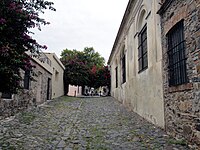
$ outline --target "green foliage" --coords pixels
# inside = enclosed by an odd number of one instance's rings
[[[97,88],[103,86],[108,86],[108,87],[110,90],[111,80],[110,72],[108,66],[105,66],[101,68],[96,72],[96,78],[95,87]]]
[[[107,67],[104,67],[105,60],[104,59],[99,53],[95,51],[93,47],[87,47],[82,51],[72,50],[66,49],[62,51],[61,56],[61,60],[65,66],[64,78],[65,88],[65,94],[67,93],[68,89],[67,89],[69,84],[73,85],[84,86],[96,87],[101,85],[104,84],[108,85],[109,81],[109,76],[109,72]],[[99,83],[97,84],[94,83]]]
[[[66,68],[64,74],[65,79],[69,84],[76,85],[83,85],[87,83],[89,79],[88,78],[89,69],[87,63],[87,62],[84,58],[83,52],[78,51],[74,50],[72,50],[72,51],[67,49],[63,51],[61,55],[62,57],[62,59],[61,59]]]
[[[21,79],[19,71],[20,69],[27,70],[32,70],[33,66],[30,62],[30,57],[25,53],[28,51],[35,54],[39,53],[39,49],[46,49],[47,47],[39,44],[29,35],[33,32],[30,32],[29,29],[37,27],[40,31],[41,29],[40,25],[45,25],[50,23],[39,17],[39,13],[44,13],[44,9],[56,10],[52,7],[53,3],[43,0],[1,0],[0,3],[0,61],[0,92],[9,92],[16,93],[20,87],[20,81]]]
[[[91,68],[94,66],[95,66],[98,68],[104,67],[103,66],[105,63],[105,59],[102,57],[101,56],[97,51],[96,53],[93,47],[85,47],[83,51],[84,58],[87,62],[88,63],[88,67]]]
[[[187,144],[186,140],[182,139],[178,140],[172,138],[168,140],[169,145],[170,144],[183,145],[183,146],[187,145]]]

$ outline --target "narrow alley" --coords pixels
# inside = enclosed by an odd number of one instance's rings
[[[97,150],[139,150],[143,149],[174,150],[186,150],[188,149],[184,141],[178,141],[168,136],[165,132],[146,121],[135,113],[127,111],[123,106],[111,97],[95,98],[84,98],[62,97],[36,108],[27,110],[18,114],[14,117],[0,122],[0,150],[8,149],[42,150],[90,150],[88,149]]]

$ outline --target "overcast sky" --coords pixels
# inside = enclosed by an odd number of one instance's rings
[[[116,36],[124,13],[128,2],[128,0],[54,0],[54,6],[56,8],[56,12],[51,11],[47,11],[42,17],[52,24],[46,26],[42,26],[42,31],[34,31],[36,35],[32,36],[42,45],[47,45],[48,49],[44,51],[56,53],[58,57],[60,57],[61,51],[66,48],[71,49],[82,50],[86,47],[94,47],[95,51],[98,51],[107,61],[111,51]]]

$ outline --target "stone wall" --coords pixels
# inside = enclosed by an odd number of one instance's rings
[[[13,94],[12,99],[2,99],[1,96],[2,93],[0,93],[0,120],[6,117],[12,116],[13,115],[22,110],[28,108],[26,107],[32,106],[29,104],[33,104],[32,101],[33,101],[32,97],[32,93],[29,91],[25,90],[21,90],[18,95],[14,95]]]
[[[200,0],[175,0],[171,1],[169,7],[164,7],[163,11],[161,14],[162,34],[163,40],[162,38],[163,52],[163,69],[164,91],[164,96],[166,131],[172,135],[178,138],[184,138],[193,143],[200,145]],[[188,83],[177,86],[169,87],[168,72],[167,42],[166,35],[169,30],[178,22],[184,18],[184,33],[186,46],[187,68],[187,73],[189,81]]]
[[[34,95],[33,97],[37,104],[39,104],[43,103],[48,99],[47,97],[49,97],[49,99],[51,99],[52,91],[52,74],[44,68],[39,64],[33,61],[33,62],[36,67],[34,70],[35,75],[36,74],[33,78],[34,78],[34,81],[31,82],[31,86],[30,90],[32,91]],[[49,94],[48,92],[47,94],[48,79],[50,79],[49,90]],[[46,95],[48,94],[48,96]]]
[[[5,99],[1,98],[2,93],[0,93],[0,119],[11,116],[24,109],[34,106],[38,104],[44,103],[47,99],[47,89],[48,79],[51,79],[52,75],[40,65],[33,60],[31,63],[37,67],[34,70],[34,74],[32,82],[31,80],[29,86],[29,90],[25,89],[23,89],[18,92],[18,94],[12,94],[12,99]],[[51,99],[51,84],[50,82],[49,92],[49,96]],[[24,75],[24,71],[21,70],[21,71],[22,79]],[[22,80],[22,84],[23,86],[23,82]]]

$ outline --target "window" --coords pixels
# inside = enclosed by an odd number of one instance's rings
[[[10,93],[2,93],[2,94],[1,98],[6,99],[12,99],[12,94]]]
[[[147,68],[148,68],[148,64],[147,49],[147,27],[146,24],[140,32],[138,36],[139,42],[138,52],[138,56],[139,72],[140,72]]]
[[[118,67],[116,67],[115,70],[116,83],[116,89],[118,86]]]
[[[29,89],[30,79],[30,71],[25,71],[24,78],[24,89]]]
[[[125,53],[122,58],[122,83],[125,83],[126,81],[126,58]]]
[[[167,33],[168,47],[168,51],[169,67],[168,65],[169,73],[169,84],[170,86],[179,85],[187,82],[186,65],[185,49],[184,30],[183,20],[179,22]]]
[[[56,69],[55,74],[55,81],[58,81],[59,77],[59,73]]]

